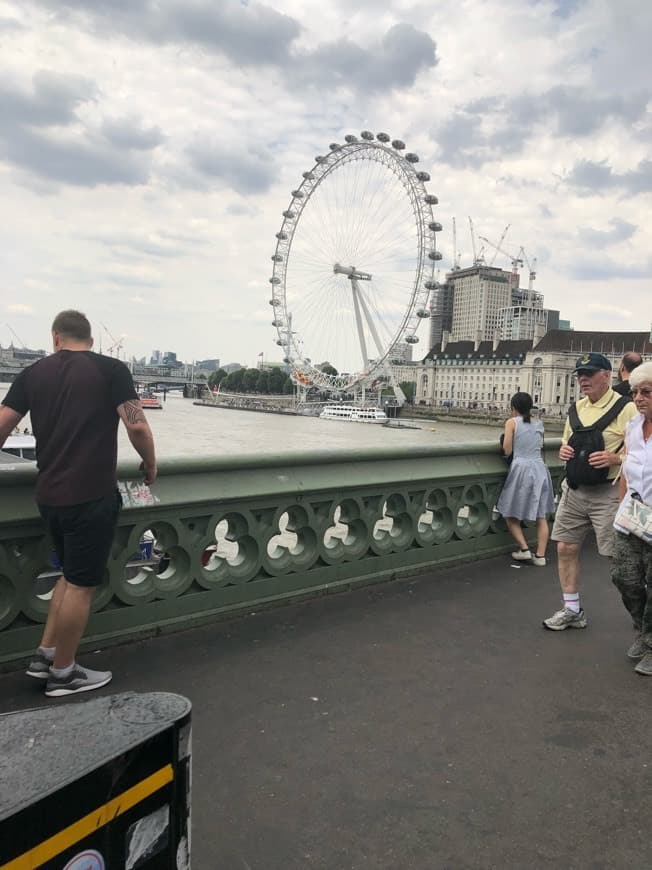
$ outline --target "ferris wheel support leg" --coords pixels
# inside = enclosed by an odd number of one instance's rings
[[[359,288],[358,290],[359,294],[360,304],[366,319],[378,353],[381,358],[384,354],[384,350],[379,337],[375,324],[372,319],[363,293]]]
[[[404,392],[400,386],[390,364],[385,366],[385,370],[387,374],[396,398],[401,406],[407,403],[407,398]]]
[[[362,356],[362,361],[363,369],[366,369],[369,361],[363,327],[360,306],[361,292],[357,281],[352,278],[351,283],[356,323]]]

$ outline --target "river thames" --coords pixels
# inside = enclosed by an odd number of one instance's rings
[[[153,431],[159,457],[198,455],[205,456],[310,451],[317,449],[347,450],[352,447],[384,447],[417,446],[491,440],[497,442],[500,429],[470,424],[440,423],[435,421],[403,422],[421,428],[392,428],[379,425],[328,420],[310,417],[274,414],[193,405],[191,400],[169,396],[162,411],[149,411],[147,416]],[[121,457],[129,455],[130,447],[123,427],[121,427],[119,449]]]
[[[500,427],[422,420],[411,422],[403,417],[402,423],[420,428],[393,428],[370,424],[322,420],[318,418],[253,412],[198,406],[176,394],[168,394],[163,409],[146,412],[154,434],[158,458],[181,456],[215,456],[305,451],[320,449],[347,449],[351,447],[381,447],[422,446],[432,444],[457,444],[465,442],[492,441],[497,443]],[[134,457],[123,426],[119,430],[119,458]],[[0,383],[0,401],[6,395],[9,385]],[[21,424],[21,429],[30,426],[28,417]]]

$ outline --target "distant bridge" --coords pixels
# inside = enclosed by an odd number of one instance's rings
[[[204,384],[208,382],[196,376],[196,371],[193,376],[192,367],[188,366],[181,369],[163,374],[160,370],[151,371],[144,367],[135,366],[132,373],[135,383],[145,386],[161,385],[170,388],[181,388],[190,383]],[[14,365],[3,362],[0,366],[0,382],[13,382],[14,378],[27,366]]]

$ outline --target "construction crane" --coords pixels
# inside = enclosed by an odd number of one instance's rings
[[[6,325],[9,330],[14,338],[18,341],[20,346],[22,349],[26,349],[26,346],[22,340],[8,323]]]
[[[452,271],[458,271],[460,267],[459,264],[459,255],[457,251],[457,240],[456,223],[456,219],[455,217],[452,218],[453,234],[453,258]]]
[[[512,276],[511,283],[514,287],[518,281],[518,272],[519,266],[523,266],[523,259],[520,255],[523,249],[521,248],[518,255],[515,257],[502,248],[503,241],[509,227],[509,224],[503,232],[499,244],[492,242],[484,236],[479,238],[495,250],[495,254],[491,261],[490,265],[493,265],[494,262],[498,253],[500,253],[507,257],[511,260],[512,270]]]
[[[493,266],[495,260],[498,253],[505,253],[502,249],[502,245],[510,226],[508,223],[503,232],[497,245],[489,240],[485,237],[481,236],[479,238],[495,250],[494,256],[492,258],[488,266]]]
[[[484,246],[478,251],[477,251],[474,225],[471,217],[469,215],[468,219],[469,223],[473,255],[473,266],[485,265],[484,250]]]
[[[535,258],[530,262],[523,247],[521,247],[519,253],[524,262],[529,274],[528,287],[528,291],[532,293],[535,279],[536,279],[536,269],[537,259]]]
[[[107,348],[107,353],[111,356],[113,356],[113,351],[117,352],[116,353],[116,358],[120,359],[120,352],[123,348],[124,339],[124,335],[121,336],[120,339],[116,339],[105,324],[101,322],[101,325],[113,343]]]

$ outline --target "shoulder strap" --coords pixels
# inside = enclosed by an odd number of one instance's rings
[[[620,396],[607,412],[594,424],[594,428],[602,432],[612,421],[616,419],[623,407],[628,404],[632,400],[627,396]]]
[[[569,407],[568,416],[570,426],[573,432],[582,425],[578,414],[575,401]]]

